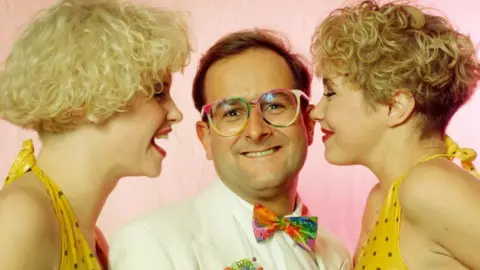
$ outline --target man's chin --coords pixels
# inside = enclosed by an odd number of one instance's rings
[[[250,185],[251,183],[251,189],[252,189],[258,192],[273,193],[288,189],[288,186],[291,186],[288,178],[283,176],[278,176],[277,178],[271,177],[273,178],[251,178]]]

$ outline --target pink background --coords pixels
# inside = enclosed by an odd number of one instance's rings
[[[163,144],[170,154],[164,162],[162,175],[157,179],[123,179],[111,195],[99,220],[99,225],[104,231],[107,238],[111,238],[120,227],[137,216],[158,206],[169,204],[199,193],[216,176],[212,163],[206,160],[203,148],[196,138],[194,122],[199,118],[191,98],[191,84],[200,55],[222,35],[229,32],[251,27],[269,27],[283,32],[289,37],[295,50],[308,56],[310,37],[314,28],[327,13],[345,2],[339,0],[169,0],[145,1],[160,6],[165,6],[189,11],[197,46],[197,52],[192,59],[192,63],[184,73],[175,76],[172,91],[173,96],[184,115],[184,121],[176,127],[169,141]],[[308,159],[301,174],[299,190],[302,196],[314,214],[319,216],[320,222],[336,234],[353,250],[359,233],[362,211],[368,191],[375,181],[370,172],[360,167],[336,167],[328,165],[323,158],[323,146],[317,129],[314,144],[310,147]],[[52,4],[53,0],[2,0],[0,4],[0,58],[3,59],[9,52],[12,42],[21,29],[38,10]],[[426,0],[419,3],[440,9],[462,31],[470,33],[475,42],[480,41],[480,21],[479,17],[480,3],[475,0]],[[448,132],[460,145],[480,149],[480,140],[474,138],[480,134],[479,125],[474,125],[480,112],[480,98],[477,94],[454,118]],[[21,146],[21,141],[28,138],[36,138],[34,133],[23,131],[0,120],[0,175],[6,175],[15,155]],[[313,100],[318,101],[322,89],[319,81],[315,80],[313,86]]]

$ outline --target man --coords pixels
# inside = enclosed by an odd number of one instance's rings
[[[307,217],[308,211],[297,194],[298,175],[305,162],[308,147],[313,137],[313,124],[308,119],[308,97],[310,93],[311,73],[299,57],[290,53],[283,41],[274,33],[264,30],[237,32],[224,37],[208,50],[201,60],[193,85],[193,96],[196,108],[201,112],[201,120],[196,125],[198,137],[205,149],[207,158],[213,160],[219,179],[199,196],[174,206],[159,210],[144,217],[123,229],[112,242],[110,257],[112,270],[149,269],[177,269],[181,270],[198,269],[264,269],[268,270],[351,269],[350,255],[344,246],[332,235],[316,224],[316,219]],[[269,222],[280,219],[279,223],[274,224]],[[291,216],[290,220],[280,217]]]

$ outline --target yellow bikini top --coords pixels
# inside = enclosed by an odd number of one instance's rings
[[[399,244],[399,234],[401,218],[401,207],[398,197],[398,192],[400,184],[407,177],[407,172],[395,181],[389,189],[388,193],[381,210],[366,242],[360,252],[354,270],[406,270],[408,269],[401,255]],[[447,147],[447,154],[435,154],[424,159],[419,163],[438,158],[448,158],[450,161],[457,157],[461,162],[462,167],[466,169],[479,178],[480,176],[472,162],[476,159],[476,153],[473,149],[465,148],[459,148],[454,141],[447,137],[445,143]]]
[[[56,216],[59,222],[61,233],[61,248],[62,256],[60,270],[84,269],[87,270],[102,270],[102,267],[94,254],[90,249],[86,240],[78,225],[77,219],[67,199],[57,185],[47,176],[43,172],[40,168],[36,166],[36,162],[32,140],[28,140],[23,143],[23,147],[16,158],[5,181],[5,186],[7,186],[28,172],[32,171],[42,182],[45,186],[46,190],[52,201]],[[100,252],[99,256],[104,256],[104,253]]]

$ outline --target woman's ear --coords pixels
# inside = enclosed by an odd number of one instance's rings
[[[389,107],[388,120],[388,126],[393,127],[398,126],[406,122],[413,113],[415,108],[415,101],[414,97],[412,93],[406,89],[400,89],[395,92],[393,96],[392,101]]]

